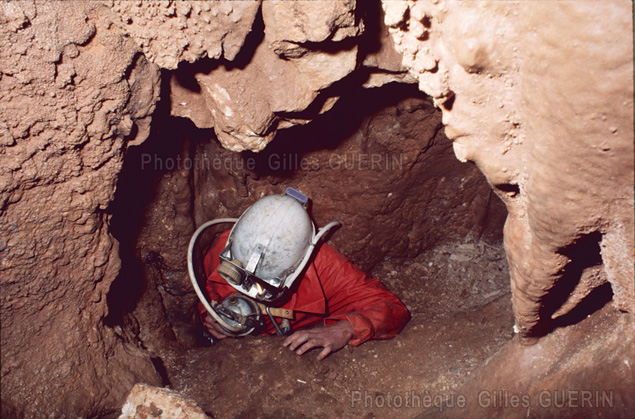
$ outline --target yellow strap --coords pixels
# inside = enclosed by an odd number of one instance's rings
[[[294,314],[293,310],[289,309],[279,308],[274,308],[270,307],[269,310],[272,316],[277,317],[289,319],[293,319],[294,318]],[[266,315],[265,305],[261,303],[258,303],[262,313]]]

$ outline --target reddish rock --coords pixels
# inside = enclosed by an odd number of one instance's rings
[[[632,391],[635,385],[635,376],[632,371],[635,360],[635,324],[630,314],[617,312],[610,307],[606,307],[599,312],[568,328],[559,328],[534,346],[524,346],[517,338],[510,342],[480,368],[456,394],[465,397],[466,402],[462,408],[452,409],[441,412],[429,409],[428,414],[419,417],[468,417],[480,418],[503,417],[613,417],[618,418],[629,417],[635,407]],[[598,360],[602,362],[602,372],[598,372]]]
[[[150,119],[158,98],[159,70],[141,55],[123,32],[108,27],[109,10],[98,3],[83,2],[66,8],[59,3],[16,2],[0,4],[0,36],[2,40],[0,76],[2,147],[0,167],[0,264],[2,288],[0,315],[2,319],[2,417],[94,416],[115,410],[131,386],[139,380],[161,383],[149,355],[118,327],[109,327],[103,323],[108,313],[107,294],[120,269],[119,246],[109,232],[110,206],[126,149],[130,144],[142,142],[148,136]]]
[[[505,202],[509,213],[505,228],[505,240],[512,278],[513,299],[518,331],[529,344],[550,331],[553,319],[576,306],[596,287],[608,281],[611,285],[615,308],[635,314],[633,211],[634,199],[632,4],[617,0],[608,2],[599,10],[598,5],[584,2],[536,3],[383,2],[387,24],[411,74],[419,79],[419,89],[429,94],[442,109],[446,130],[459,160],[475,162],[493,188]]]
[[[115,414],[134,383],[166,384],[162,361],[197,344],[193,308],[196,303],[185,272],[185,248],[194,227],[215,216],[236,216],[263,194],[282,192],[285,186],[299,187],[313,199],[312,214],[320,226],[336,218],[344,227],[330,236],[335,244],[365,270],[392,265],[390,280],[397,291],[414,291],[420,276],[399,281],[398,267],[436,244],[497,240],[503,208],[487,184],[505,201],[509,214],[505,230],[517,327],[523,338],[548,335],[534,349],[512,344],[487,366],[504,368],[499,376],[484,368],[478,380],[511,380],[513,358],[538,353],[546,360],[518,370],[550,389],[582,382],[606,362],[617,372],[606,375],[607,385],[616,383],[630,363],[632,317],[634,312],[632,10],[626,2],[560,3],[383,2],[394,43],[387,36],[378,11],[365,3],[345,1],[320,4],[241,2],[4,2],[0,4],[0,253],[2,337],[2,417],[99,416]],[[453,141],[454,154],[462,161],[473,161],[485,176],[455,160],[430,100],[404,85],[360,93],[358,87],[415,81],[442,111],[445,132]],[[585,315],[612,298],[613,302],[581,324]],[[440,303],[462,296],[430,294]],[[450,261],[465,262],[465,252],[456,251]],[[535,393],[541,384],[528,389],[522,380],[517,390]],[[161,87],[159,69],[179,69],[166,75]],[[219,147],[215,135],[227,147],[245,151],[238,154]],[[331,404],[335,398],[321,395],[315,400]],[[199,127],[169,115],[189,117]],[[350,378],[337,375],[333,379],[340,385]],[[154,111],[162,87],[162,107]],[[569,363],[569,355],[585,368]]]

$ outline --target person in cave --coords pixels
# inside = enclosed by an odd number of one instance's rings
[[[199,311],[201,320],[212,341],[255,333],[286,335],[283,345],[301,355],[314,348],[322,348],[317,357],[318,361],[347,345],[357,346],[371,339],[390,339],[398,334],[410,318],[410,313],[403,303],[379,281],[360,270],[329,244],[320,242],[320,238],[332,227],[340,223],[330,223],[317,233],[306,210],[307,197],[298,191],[288,187],[284,195],[273,195],[262,198],[246,210],[231,230],[223,233],[216,239],[204,256],[203,265],[207,280],[205,288],[212,302],[208,304],[193,279],[200,300]],[[194,235],[190,247],[198,234],[207,226],[203,225]]]

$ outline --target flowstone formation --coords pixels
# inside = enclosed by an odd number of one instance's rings
[[[541,2],[537,3],[403,1],[384,1],[385,21],[412,76],[418,78],[419,88],[430,95],[442,111],[445,128],[458,160],[475,162],[506,205],[509,213],[505,227],[505,245],[510,264],[516,327],[523,338],[541,336],[550,331],[557,318],[564,316],[596,288],[608,282],[612,288],[614,307],[635,314],[633,215],[633,102],[632,3],[616,0],[599,5],[586,2]]]
[[[386,24],[412,76],[418,78],[420,89],[430,95],[443,112],[443,121],[458,160],[475,162],[507,207],[508,215],[504,231],[506,252],[510,267],[515,327],[520,336],[481,368],[459,393],[468,397],[466,408],[474,417],[550,415],[577,416],[591,412],[622,416],[634,408],[630,390],[635,384],[631,366],[635,359],[635,308],[633,214],[634,153],[633,148],[633,40],[632,3],[614,0],[601,5],[585,2],[492,2],[382,1]],[[604,391],[609,402],[578,403],[581,397]],[[483,403],[481,396],[500,395],[505,388],[505,401]],[[435,415],[441,417],[463,417],[463,408]],[[522,403],[509,402],[509,397],[517,397]],[[594,371],[602,367],[601,379]]]

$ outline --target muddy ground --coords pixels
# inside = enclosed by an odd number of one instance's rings
[[[461,402],[456,392],[470,374],[512,338],[513,317],[511,307],[508,269],[502,244],[493,245],[482,242],[465,242],[439,246],[406,263],[387,260],[373,273],[407,305],[412,314],[412,319],[395,339],[386,341],[370,341],[358,347],[346,347],[321,362],[316,361],[317,349],[300,357],[282,346],[282,337],[259,336],[221,341],[211,347],[194,349],[164,358],[165,375],[170,387],[195,401],[213,418],[285,417],[340,418],[410,418],[425,412],[436,412]]]

